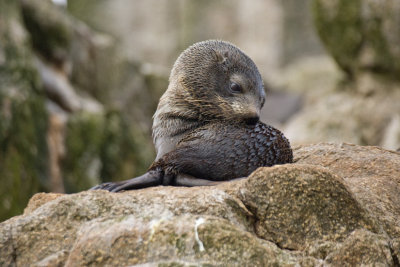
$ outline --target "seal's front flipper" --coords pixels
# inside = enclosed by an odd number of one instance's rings
[[[124,190],[128,190],[139,189],[163,184],[163,176],[161,171],[155,170],[151,170],[143,175],[138,177],[123,181],[113,183],[113,182],[104,183],[96,186],[89,190],[106,190],[112,192],[119,192]]]
[[[118,182],[114,183],[112,182],[108,182],[106,183],[100,184],[93,187],[88,190],[106,190],[110,191],[114,188],[120,185],[122,183]]]

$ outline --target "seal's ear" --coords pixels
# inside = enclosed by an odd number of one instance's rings
[[[228,57],[228,51],[226,51],[223,53],[222,53],[219,51],[213,50],[215,54],[216,59],[219,64],[221,64],[225,63]]]

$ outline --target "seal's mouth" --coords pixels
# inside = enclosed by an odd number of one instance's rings
[[[259,116],[252,116],[254,117],[250,117],[245,119],[245,123],[248,125],[254,125],[258,123],[259,121]]]

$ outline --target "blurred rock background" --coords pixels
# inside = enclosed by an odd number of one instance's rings
[[[400,4],[397,0],[374,1],[370,0],[338,1],[318,0],[253,0],[249,1],[229,0],[146,0],[85,0],[54,1],[46,0],[0,0],[0,221],[20,213],[33,193],[41,191],[64,192],[70,193],[84,190],[100,182],[131,178],[144,172],[155,157],[151,137],[151,119],[161,95],[167,87],[169,72],[179,53],[194,42],[215,38],[233,42],[248,54],[256,63],[265,80],[268,98],[263,113],[262,120],[282,129],[293,144],[313,143],[322,141],[349,142],[364,145],[376,145],[395,150],[400,147]]]

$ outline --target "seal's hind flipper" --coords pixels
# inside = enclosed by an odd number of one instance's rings
[[[114,182],[109,182],[101,184],[91,188],[90,190],[106,190],[112,192],[121,192],[119,191],[138,189],[155,186],[163,184],[163,175],[161,171],[155,170],[151,170],[141,176],[137,177],[128,180],[112,183]]]

